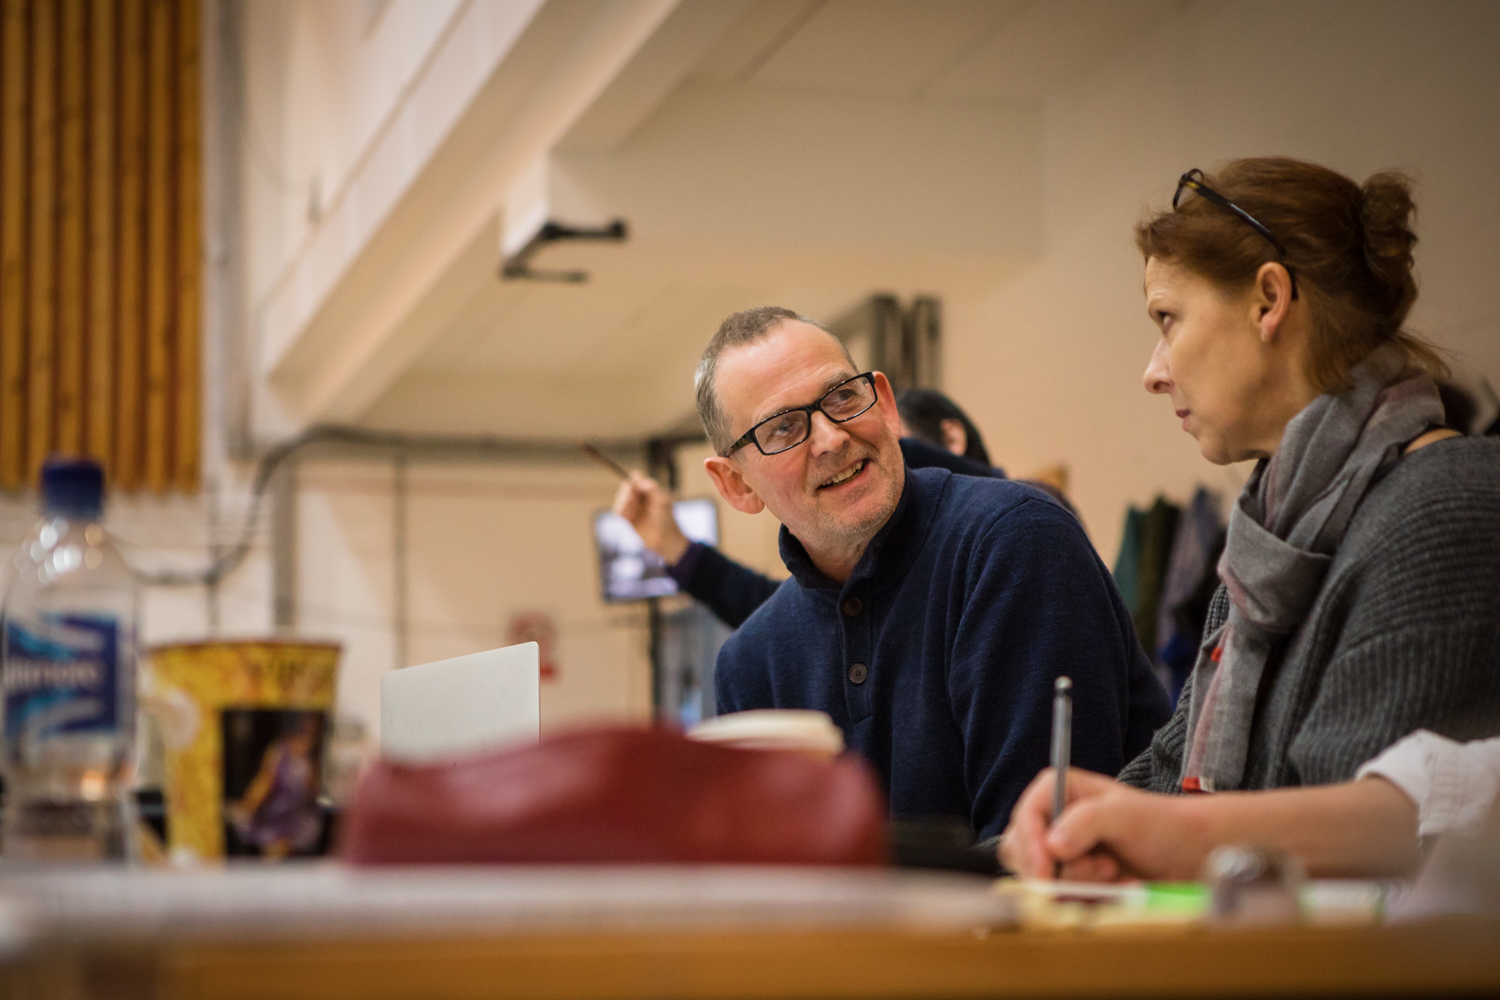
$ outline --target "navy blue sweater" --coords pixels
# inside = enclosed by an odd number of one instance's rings
[[[779,582],[724,556],[717,548],[691,541],[687,550],[668,571],[683,591],[702,603],[731,628],[737,628],[777,590]],[[916,438],[904,437],[899,440],[905,464],[913,468],[939,467],[967,475],[1006,478],[1002,470],[984,465]]]
[[[725,642],[714,676],[720,713],[762,708],[810,708],[828,712],[843,731],[849,747],[869,760],[885,782],[893,817],[956,816],[967,820],[981,839],[1000,833],[1020,792],[1048,761],[1052,688],[1057,675],[1071,675],[1074,689],[1073,763],[1112,776],[1145,747],[1170,714],[1167,700],[1139,647],[1129,613],[1077,520],[1044,493],[1015,482],[954,475],[943,469],[908,470],[900,503],[842,587],[816,570],[799,541],[782,528],[781,555],[793,575]]]

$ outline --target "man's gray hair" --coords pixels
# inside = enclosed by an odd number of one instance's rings
[[[719,357],[727,349],[756,341],[784,322],[799,321],[816,327],[833,336],[827,328],[807,317],[782,307],[764,306],[735,313],[725,319],[705,349],[696,371],[694,380],[697,411],[706,433],[716,453],[722,454],[733,442],[732,431],[717,398],[716,373]],[[853,369],[854,363],[846,347],[836,339]]]

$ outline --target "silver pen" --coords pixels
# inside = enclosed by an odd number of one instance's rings
[[[1070,766],[1072,717],[1071,682],[1070,677],[1060,676],[1055,681],[1052,725],[1051,760],[1055,780],[1053,798],[1052,822],[1056,823],[1063,813],[1066,803],[1066,785],[1067,773]],[[1060,875],[1061,864],[1057,864],[1054,877]]]

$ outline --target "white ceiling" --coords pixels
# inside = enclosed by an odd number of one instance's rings
[[[635,434],[676,423],[691,410],[690,376],[699,350],[723,315],[772,300],[831,318],[871,292],[901,285],[889,279],[921,268],[875,267],[862,283],[855,254],[838,280],[773,280],[752,261],[738,269],[733,246],[703,261],[677,260],[634,244],[547,249],[537,264],[548,267],[582,266],[592,274],[586,286],[492,281],[474,290],[446,327],[366,413],[368,423],[418,430]],[[889,100],[1034,105],[1182,4],[1182,0],[754,0],[726,25],[718,0],[686,0],[661,29],[667,39],[674,30],[691,41],[647,47],[620,79],[636,93],[605,94],[586,118],[570,148],[590,151],[606,144],[628,145],[633,131],[651,128],[652,113],[684,88],[741,88],[862,95]],[[586,411],[592,399],[610,412],[562,423],[547,421],[534,390],[543,385],[563,406]],[[633,413],[622,413],[613,378],[652,398]],[[697,59],[668,74],[667,60]],[[1005,270],[991,263],[991,278],[1002,279]]]
[[[669,275],[653,281],[638,280],[635,274],[613,272],[605,252],[584,254],[555,251],[546,256],[546,266],[579,266],[591,272],[589,284],[582,286],[536,282],[496,282],[469,302],[446,336],[428,350],[413,368],[428,375],[450,372],[525,373],[601,378],[614,374],[633,376],[667,367],[690,373],[705,336],[729,313],[756,301],[773,290],[753,284],[728,281],[712,284],[673,280]]]
[[[977,42],[1001,30],[1026,6],[1024,0],[928,0],[919,4],[897,0],[812,0],[788,10],[787,5],[775,3],[761,5],[766,14],[748,17],[696,71],[697,77],[803,88],[850,91],[901,97],[919,96],[938,78],[974,49]],[[766,17],[770,12],[789,16],[768,39]]]
[[[1025,102],[1042,100],[1086,74],[1166,16],[1189,5],[1192,0],[1039,0],[1030,4],[935,77],[926,95],[944,98]]]
[[[696,67],[688,79],[758,84],[909,97],[935,97],[1002,102],[1039,101],[1078,76],[1168,14],[1187,5],[1191,0],[760,0]]]

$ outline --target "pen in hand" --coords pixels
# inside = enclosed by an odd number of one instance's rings
[[[1070,677],[1060,676],[1055,680],[1052,728],[1051,755],[1051,765],[1054,770],[1054,783],[1052,822],[1056,823],[1063,813],[1066,803],[1066,785],[1067,773],[1070,766],[1072,717],[1071,682]],[[1061,863],[1057,861],[1054,865],[1054,879],[1061,875]]]

